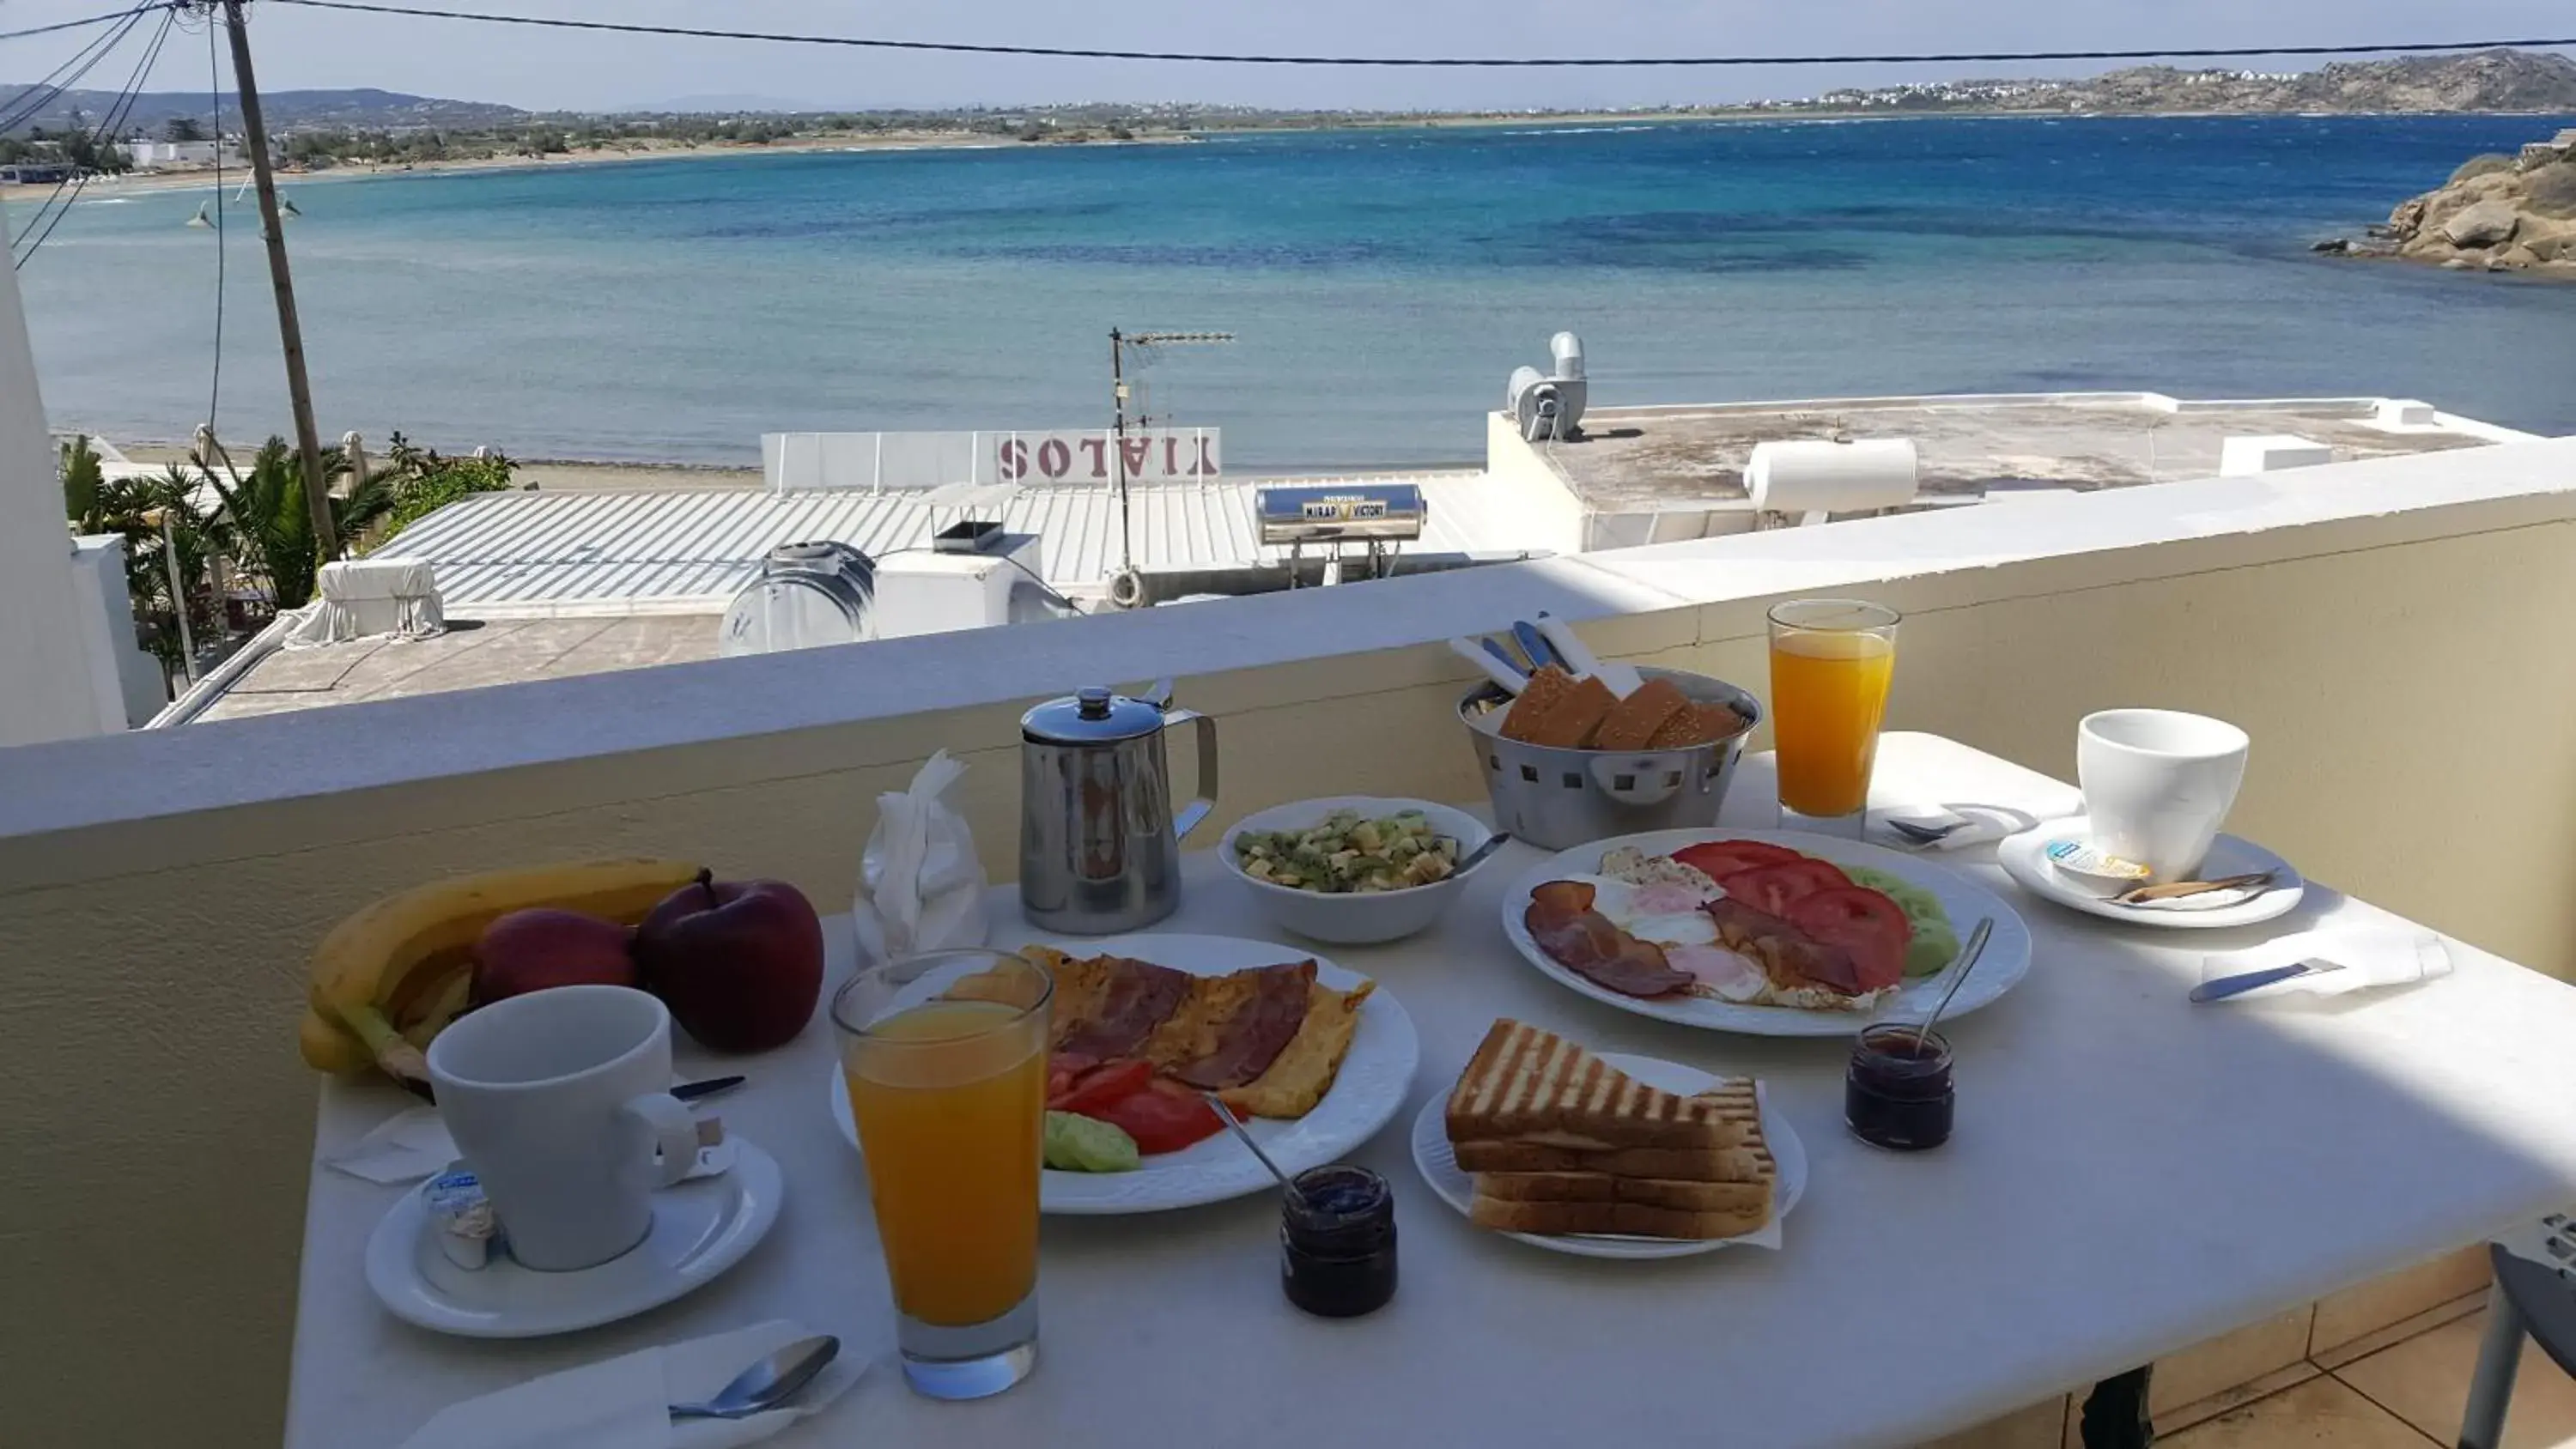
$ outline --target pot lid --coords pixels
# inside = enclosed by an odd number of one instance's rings
[[[1164,712],[1151,701],[1118,695],[1103,686],[1080,689],[1075,695],[1050,701],[1027,711],[1021,722],[1025,739],[1046,743],[1067,744],[1117,742],[1159,732],[1165,724]]]

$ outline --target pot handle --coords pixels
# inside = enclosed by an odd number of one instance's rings
[[[1194,723],[1197,752],[1197,796],[1177,813],[1174,820],[1174,839],[1185,837],[1212,813],[1219,791],[1219,759],[1215,719],[1195,710],[1171,710],[1166,716],[1167,726],[1187,721]]]

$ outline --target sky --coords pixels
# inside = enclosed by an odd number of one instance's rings
[[[1493,56],[1730,54],[2149,48],[2163,46],[2418,42],[2576,34],[2576,11],[2564,0],[2453,0],[2438,6],[2377,0],[1450,0],[1124,0],[949,0],[891,5],[870,0],[436,0],[439,8],[882,38],[1146,49]],[[540,109],[612,109],[694,97],[761,98],[798,107],[844,108],[1160,100],[1366,109],[1568,107],[1725,102],[1810,95],[1839,86],[2013,72],[1998,66],[1476,72],[1204,65],[896,53],[768,43],[547,31],[445,20],[331,12],[253,0],[252,25],[262,86],[277,89],[363,86]],[[0,83],[31,81],[78,47],[85,32],[0,42]],[[0,32],[100,12],[117,0],[0,0]],[[167,51],[151,88],[177,89],[205,70],[196,43]],[[2068,63],[2022,67],[2019,72],[2080,76],[2108,66]],[[2313,62],[2253,62],[2251,69],[2295,69]]]

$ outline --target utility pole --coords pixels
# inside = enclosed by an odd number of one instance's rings
[[[313,534],[321,557],[336,558],[339,546],[324,477],[302,341],[267,141],[241,0],[220,0],[227,21],[245,139],[260,204],[269,269],[274,290],[289,393]]]

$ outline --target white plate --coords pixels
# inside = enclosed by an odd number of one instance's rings
[[[1419,1058],[1418,1038],[1409,1016],[1381,983],[1362,1005],[1355,1037],[1330,1089],[1313,1110],[1295,1122],[1252,1118],[1246,1126],[1283,1171],[1293,1174],[1338,1160],[1373,1137],[1401,1109]],[[1148,1157],[1137,1172],[1100,1174],[1046,1170],[1041,1175],[1041,1211],[1059,1214],[1126,1214],[1170,1210],[1276,1188],[1267,1172],[1230,1133],[1221,1132],[1181,1151]],[[1302,948],[1236,938],[1171,934],[1143,934],[1107,939],[1039,940],[1078,957],[1116,954],[1204,976],[1313,958],[1319,984],[1345,992],[1369,979]],[[832,1115],[844,1139],[858,1147],[845,1081],[835,1070],[831,1090]],[[894,1005],[912,1005],[899,993]]]
[[[1928,891],[1939,900],[1957,937],[1964,943],[1980,918],[1993,918],[1994,928],[1987,947],[1942,1019],[1959,1017],[1999,999],[2028,973],[2032,943],[2026,923],[2001,897],[1957,873],[1906,854],[1862,842],[1806,833],[1713,828],[1656,832],[1609,839],[1562,852],[1525,873],[1503,896],[1501,912],[1505,934],[1524,959],[1544,974],[1589,997],[1633,1013],[1679,1024],[1750,1035],[1813,1037],[1853,1036],[1869,1021],[1919,1019],[1929,1011],[1949,982],[1948,971],[1907,981],[1890,1000],[1871,1012],[1816,1010],[1734,1003],[1698,997],[1638,998],[1611,990],[1551,960],[1532,938],[1523,919],[1533,889],[1549,881],[1594,872],[1600,860],[1613,850],[1631,846],[1652,856],[1708,841],[1749,840],[1787,847],[1831,862],[1884,870]]]
[[[1436,1195],[1462,1214],[1468,1213],[1473,1195],[1473,1177],[1459,1168],[1445,1130],[1445,1092],[1429,1101],[1414,1123],[1412,1146],[1417,1169]],[[1744,1239],[1666,1240],[1598,1235],[1543,1235],[1511,1233],[1503,1235],[1549,1250],[1580,1256],[1619,1259],[1658,1259],[1695,1255],[1738,1245]],[[1761,1107],[1763,1133],[1776,1165],[1774,1224],[1783,1221],[1803,1196],[1809,1167],[1801,1139],[1765,1098]],[[1686,1095],[1705,1090],[1720,1080],[1719,1076],[1684,1064],[1629,1054],[1598,1053],[1602,1061],[1651,1087]]]
[[[733,1134],[734,1165],[722,1175],[686,1181],[653,1194],[653,1226],[644,1242],[608,1263],[572,1272],[534,1272],[500,1256],[478,1271],[455,1266],[438,1245],[420,1187],[404,1193],[376,1227],[366,1248],[365,1267],[369,1286],[395,1316],[432,1331],[480,1338],[522,1338],[561,1333],[616,1321],[672,1301],[714,1279],[746,1255],[771,1230],[783,1199],[783,1179],[776,1161],[752,1141]]]
[[[2017,884],[2051,901],[2088,914],[2143,926],[2188,929],[2211,929],[2253,925],[2273,920],[2297,908],[2304,896],[2304,880],[2286,860],[2260,846],[2231,835],[2218,835],[2203,866],[2204,879],[2272,870],[2280,872],[2286,884],[2234,905],[2195,908],[2184,902],[2162,906],[2122,906],[2105,898],[2112,886],[2092,886],[2059,870],[2045,859],[2045,848],[2055,840],[2088,836],[2088,818],[2049,822],[1999,843],[1998,861]]]

